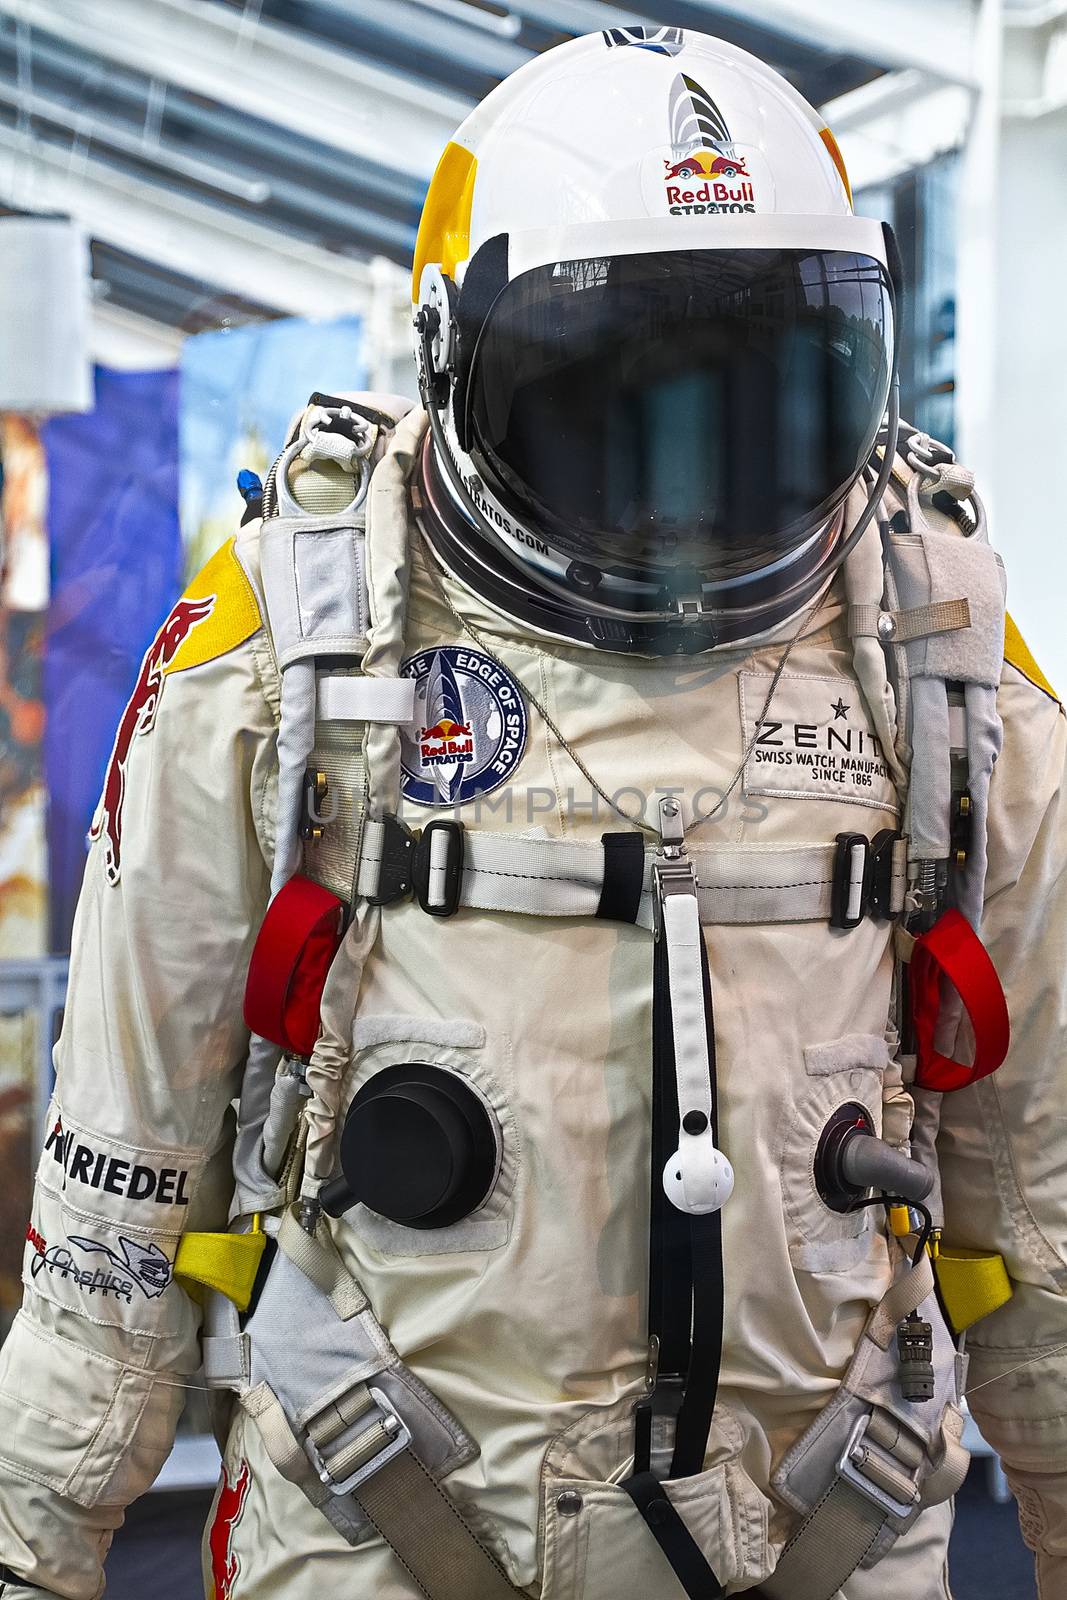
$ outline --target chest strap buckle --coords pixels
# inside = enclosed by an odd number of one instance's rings
[[[431,916],[450,917],[459,909],[462,889],[465,851],[464,824],[454,819],[435,819],[422,829],[413,857],[412,870],[415,896],[422,910]]]

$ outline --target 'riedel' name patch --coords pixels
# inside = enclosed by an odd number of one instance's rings
[[[132,1200],[151,1201],[161,1205],[188,1205],[189,1171],[184,1168],[158,1166],[122,1159],[94,1146],[63,1127],[62,1121],[57,1118],[46,1139],[44,1150],[63,1172],[67,1182],[76,1182],[86,1187]]]
[[[900,807],[879,737],[872,731],[858,685],[842,677],[784,673],[777,685],[745,770],[745,792],[751,795],[827,799],[896,811]],[[742,672],[739,676],[741,728],[745,748],[752,738],[771,683],[771,675]]]

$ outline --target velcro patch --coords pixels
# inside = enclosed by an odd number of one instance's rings
[[[782,674],[745,769],[744,789],[747,795],[834,800],[894,812],[900,807],[879,737],[871,730],[859,685],[839,675]],[[772,680],[770,674],[739,673],[741,728],[745,749],[752,738]]]
[[[235,543],[232,538],[219,548],[188,586],[182,598],[185,602],[212,601],[209,613],[185,635],[178,649],[166,662],[163,669],[165,675],[190,669],[225,654],[250,638],[261,627],[261,617],[256,596],[235,553]]]

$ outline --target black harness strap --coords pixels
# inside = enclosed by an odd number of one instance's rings
[[[604,878],[596,914],[598,918],[637,923],[644,880],[644,840],[641,833],[635,832],[609,832],[601,836],[604,849]]]
[[[652,1135],[649,1273],[649,1349],[659,1354],[651,1393],[635,1407],[634,1475],[622,1485],[645,1520],[690,1600],[718,1600],[723,1588],[651,1469],[654,1418],[660,1415],[677,1418],[669,1479],[692,1476],[702,1471],[717,1390],[721,1357],[724,1296],[720,1212],[689,1217],[669,1202],[661,1179],[667,1159],[678,1148],[679,1120],[666,939],[656,941],[653,966]],[[705,949],[701,951],[712,1082],[713,1127],[717,1128],[714,1043],[709,969]]]
[[[676,1429],[674,1454],[669,1477],[688,1477],[702,1471],[717,1392],[721,1362],[724,1310],[724,1292],[721,1211],[708,1214],[688,1216],[692,1293],[692,1329],[690,1359]],[[705,1013],[707,1019],[711,1080],[713,1136],[718,1140],[718,1122],[715,1048],[710,975],[706,949],[702,944],[701,950]],[[664,1195],[668,1210],[674,1209]]]
[[[690,1600],[719,1600],[725,1592],[662,1485],[649,1471],[631,1478],[623,1485],[649,1528]]]

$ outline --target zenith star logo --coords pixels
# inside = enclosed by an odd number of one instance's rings
[[[109,883],[116,884],[120,877],[122,820],[127,764],[134,739],[150,731],[155,721],[166,669],[191,631],[210,616],[216,603],[216,595],[199,599],[178,601],[163,624],[144,657],[137,682],[119,725],[107,771],[101,806],[90,831],[90,838],[94,841],[107,832],[105,872]]]

